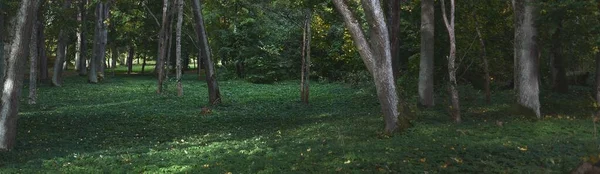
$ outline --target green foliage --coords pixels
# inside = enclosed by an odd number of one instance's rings
[[[381,136],[382,119],[375,91],[371,88],[352,88],[338,83],[311,83],[311,106],[302,105],[298,99],[298,81],[286,81],[263,86],[238,80],[220,82],[224,104],[210,108],[212,113],[202,114],[201,109],[207,101],[206,83],[196,80],[195,75],[184,76],[185,97],[167,95],[155,96],[155,79],[150,76],[120,76],[105,79],[102,84],[92,85],[81,83],[85,77],[68,77],[63,88],[40,87],[38,105],[22,105],[19,122],[17,149],[0,154],[0,173],[228,173],[331,173],[335,172],[352,173],[388,172],[393,173],[420,173],[424,171],[438,173],[566,173],[583,160],[590,160],[589,156],[599,153],[589,110],[592,102],[580,96],[590,93],[588,88],[574,88],[572,94],[552,94],[544,91],[542,97],[544,120],[533,122],[507,112],[513,100],[511,91],[493,93],[492,105],[486,105],[480,91],[467,87],[460,87],[462,96],[461,100],[465,123],[458,125],[451,123],[446,113],[442,98],[437,99],[437,107],[419,112],[415,120],[411,121],[414,126],[403,133],[392,137]],[[406,79],[405,83],[416,83]]]

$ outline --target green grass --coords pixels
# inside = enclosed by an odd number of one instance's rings
[[[389,138],[382,135],[383,123],[374,90],[370,88],[354,88],[347,85],[334,83],[311,83],[311,103],[308,107],[299,102],[299,81],[289,81],[266,85],[251,84],[243,81],[220,81],[224,104],[212,108],[212,114],[200,114],[207,101],[206,83],[191,75],[184,76],[185,97],[175,97],[174,81],[167,82],[166,95],[155,95],[156,81],[150,76],[120,76],[107,77],[101,84],[93,85],[85,83],[85,77],[69,77],[61,88],[40,86],[38,105],[29,106],[22,100],[18,130],[17,146],[13,151],[0,153],[0,173],[242,173],[369,173],[378,172],[401,173],[422,173],[426,171],[436,173],[565,173],[572,169],[586,157],[598,154],[598,142],[593,133],[594,129],[590,116],[592,107],[588,88],[575,88],[570,95],[559,95],[543,92],[542,102],[545,119],[537,121],[510,114],[512,91],[500,91],[493,94],[493,104],[485,105],[480,92],[466,87],[461,88],[464,124],[452,124],[443,105],[443,95],[437,99],[438,107],[418,112],[413,128]],[[497,126],[496,121],[502,121],[505,125]],[[408,99],[412,104],[415,98]]]

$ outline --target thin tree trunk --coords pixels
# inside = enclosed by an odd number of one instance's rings
[[[482,49],[482,57],[484,72],[485,83],[484,85],[486,101],[487,104],[490,104],[491,100],[490,83],[490,79],[488,63],[487,56],[486,48],[485,43],[479,28],[479,25],[476,18],[475,20],[475,25],[476,32],[480,41],[480,42]],[[475,17],[476,17],[475,13],[474,16]]]
[[[301,101],[306,104],[310,103],[309,102],[309,87],[310,77],[309,79],[310,73],[310,56],[311,52],[310,50],[311,44],[310,46],[311,36],[311,27],[312,17],[311,13],[312,13],[311,9],[306,9],[305,12],[306,14],[304,27],[303,31],[303,41],[302,56],[301,83]]]
[[[168,47],[167,45],[166,63],[165,79],[169,80],[168,79],[172,69],[172,64],[171,60],[173,47],[173,31],[174,17],[175,17],[174,13],[173,13],[175,4],[174,3],[171,7],[170,14],[167,31],[168,31],[166,40],[167,38]]]
[[[600,105],[600,52],[597,52],[596,55],[596,81],[595,85],[596,89],[595,94],[596,104],[599,105]],[[600,114],[600,111],[599,112]]]
[[[537,57],[537,42],[536,44],[537,33],[534,22],[535,19],[536,9],[533,4],[536,0],[524,0],[526,1],[513,0],[512,2],[515,9],[515,45],[515,53],[517,64],[517,81],[515,82],[517,89],[517,103],[524,109],[529,110],[525,114],[531,113],[535,115],[539,118],[541,118],[539,96],[539,87],[537,63],[536,59]]]
[[[400,14],[401,0],[386,0],[387,12],[387,21],[390,38],[390,46],[392,58],[392,67],[395,79],[399,78],[401,72],[404,68],[406,63],[401,57],[400,52],[400,36],[399,38],[400,30]]]
[[[112,57],[110,61],[111,62],[110,65],[112,72],[112,76],[115,76],[115,72],[117,65],[117,60],[119,56],[119,52],[118,48],[114,45],[115,43],[113,42],[113,45],[111,51],[112,49]]]
[[[460,123],[461,121],[460,107],[459,100],[459,96],[457,88],[456,71],[455,60],[456,56],[456,52],[455,27],[454,21],[455,15],[455,4],[454,0],[450,0],[450,15],[448,19],[446,12],[445,0],[441,0],[442,4],[442,12],[445,24],[449,34],[450,46],[450,54],[448,57],[448,67],[450,83],[449,89],[451,98],[451,106],[450,111],[453,119],[456,123]]]
[[[434,39],[434,23],[435,25],[434,16],[434,0],[421,0],[421,53],[419,73],[419,82],[418,86],[419,100],[420,105],[427,107],[431,107],[434,106]]]
[[[6,26],[4,25],[5,21],[6,14],[4,13],[5,9],[4,1],[0,1],[0,84],[4,84],[4,77],[3,79],[5,72],[5,64],[6,60],[5,51],[5,41],[4,43],[5,37],[5,28]]]
[[[365,14],[366,18],[369,23],[371,33],[370,43],[366,38],[360,24],[353,14],[344,0],[333,0],[335,6],[342,15],[346,25],[349,30],[352,37],[361,57],[367,68],[374,78],[378,98],[383,112],[385,123],[385,132],[388,134],[395,132],[399,126],[405,127],[405,125],[399,125],[399,114],[398,109],[399,99],[396,90],[395,81],[393,76],[390,47],[389,36],[383,13],[379,1],[361,1]]]
[[[24,75],[24,66],[29,53],[29,47],[31,39],[33,19],[37,12],[39,0],[21,0],[21,5],[18,13],[16,17],[15,34],[11,43],[10,49],[11,49],[7,62],[5,78],[2,95],[0,103],[0,151],[10,150],[14,147],[16,138],[19,103]]]
[[[65,57],[68,39],[68,35],[66,30],[64,27],[60,29],[59,33],[57,49],[56,58],[55,60],[52,81],[52,85],[57,86],[61,86],[62,84],[62,74],[64,69]],[[67,10],[71,4],[71,0],[66,0],[63,5],[62,9]]]
[[[39,41],[37,33],[39,32],[39,25],[36,24],[40,23],[36,14],[33,17],[31,36],[30,46],[30,51],[29,56],[30,60],[29,85],[29,89],[28,104],[32,105],[36,104],[37,98],[37,78],[38,70],[37,68],[39,53],[38,49]],[[38,0],[36,3],[38,4],[37,7],[39,7],[39,2],[42,2]]]
[[[143,61],[141,70],[141,74],[144,74],[145,73],[145,69],[147,58],[145,54],[142,58],[143,58]]]
[[[103,7],[100,12],[102,13],[101,15],[102,19],[100,37],[100,50],[98,51],[98,55],[97,64],[99,67],[98,71],[98,76],[102,79],[104,78],[106,66],[106,53],[108,34],[108,27],[106,23],[104,21],[108,20],[109,16],[110,8],[110,4],[111,3],[107,2],[101,7]]]
[[[87,47],[86,30],[85,32],[86,27],[87,13],[87,9],[84,7],[88,4],[87,3],[88,0],[84,0],[80,3],[81,17],[81,24],[79,41],[79,61],[78,65],[79,65],[78,71],[80,76],[85,76],[87,73],[87,68],[86,64],[87,58]]]
[[[163,93],[162,92],[164,77],[164,62],[166,54],[166,43],[168,19],[168,0],[163,0],[163,7],[162,24],[160,32],[159,43],[159,56],[157,57],[157,61],[156,63],[157,65],[155,70],[158,72],[157,89],[157,93],[159,94]]]
[[[217,105],[217,104],[221,103],[221,99],[219,87],[217,82],[216,75],[213,62],[211,56],[210,49],[204,23],[203,17],[201,12],[202,8],[201,2],[203,1],[197,0],[192,0],[193,4],[193,9],[195,18],[196,32],[201,49],[199,49],[204,61],[207,86],[208,86],[209,99],[209,103],[213,105]]]
[[[39,42],[38,40],[39,46],[39,56],[40,54],[39,61],[39,77],[41,82],[46,84],[49,78],[48,69],[48,60],[46,52],[46,42],[44,32],[45,28],[43,24],[44,23],[38,23],[38,30],[39,30],[37,34],[40,36],[38,36]],[[42,20],[41,16],[39,19]]]
[[[95,12],[96,18],[95,23],[94,42],[92,59],[91,57],[90,62],[90,70],[88,74],[88,82],[91,83],[98,83],[98,74],[99,68],[98,64],[100,63],[100,57],[102,54],[101,42],[102,38],[102,28],[104,19],[103,14],[104,5],[102,2],[98,2],[96,6]]]
[[[177,3],[177,13],[176,36],[176,69],[177,89],[177,95],[181,97],[182,95],[183,97],[183,88],[181,80],[182,74],[182,67],[181,46],[181,31],[183,20],[183,7],[184,3],[183,0],[178,0]]]
[[[558,28],[552,36],[551,62],[552,80],[552,91],[560,93],[568,93],[568,85],[562,52],[562,43],[560,39],[561,35],[562,26],[562,22],[559,22]]]
[[[132,72],[133,63],[134,51],[134,47],[132,46],[130,46],[128,53],[127,59],[127,63],[128,69],[127,74],[131,74]]]

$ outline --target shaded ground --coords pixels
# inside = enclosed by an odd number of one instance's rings
[[[175,172],[194,173],[301,173],[366,172],[421,173],[425,171],[437,173],[566,173],[583,160],[593,160],[588,156],[599,156],[598,143],[591,118],[592,105],[588,89],[575,87],[570,95],[558,95],[542,92],[545,119],[538,121],[510,114],[513,91],[503,91],[493,94],[493,104],[485,105],[480,91],[465,87],[461,88],[461,101],[465,123],[458,125],[452,124],[443,105],[444,96],[438,96],[436,108],[419,112],[413,128],[404,133],[391,137],[382,136],[383,122],[373,88],[354,88],[343,84],[327,83],[311,83],[311,103],[308,107],[299,102],[299,82],[291,81],[267,85],[252,84],[241,81],[220,81],[224,105],[212,108],[211,114],[201,114],[201,109],[207,102],[206,84],[192,75],[184,76],[184,97],[176,97],[174,79],[166,83],[166,96],[155,95],[156,81],[150,76],[133,76],[117,75],[97,85],[88,85],[85,77],[70,76],[61,89],[42,85],[39,91],[39,105],[29,106],[22,102],[19,124],[18,143],[14,151],[0,154],[0,173],[110,173],[127,172],[171,173]]]

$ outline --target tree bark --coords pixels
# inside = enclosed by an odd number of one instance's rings
[[[563,47],[560,38],[561,38],[562,22],[559,22],[558,27],[552,36],[551,63],[551,71],[552,91],[560,93],[568,93],[568,82],[562,52]]]
[[[309,102],[309,95],[310,89],[309,91],[310,75],[310,58],[311,50],[310,52],[311,43],[310,45],[311,39],[311,27],[312,17],[311,13],[312,13],[311,9],[306,8],[305,13],[305,22],[303,30],[303,43],[302,54],[301,77],[301,101],[306,104],[310,103]]]
[[[399,99],[396,90],[395,81],[393,76],[390,47],[389,35],[382,10],[379,1],[362,1],[362,6],[365,12],[366,19],[369,24],[371,33],[369,42],[366,38],[361,25],[353,14],[344,0],[333,0],[335,6],[342,15],[346,25],[352,37],[361,57],[367,68],[374,78],[378,98],[383,112],[385,123],[385,133],[390,134],[396,131],[399,125],[398,119],[399,115],[398,109]]]
[[[454,0],[450,0],[450,10],[449,19],[446,11],[445,0],[441,0],[442,4],[442,9],[443,19],[449,34],[450,48],[450,52],[448,57],[448,68],[450,84],[449,85],[449,89],[451,102],[451,106],[450,110],[452,118],[456,123],[460,123],[461,121],[460,107],[459,100],[459,96],[457,88],[456,71],[455,61],[456,55],[455,25],[454,21],[455,17],[455,4]]]
[[[408,65],[404,65],[408,62],[404,60],[403,61],[400,52],[400,40],[399,36],[400,32],[400,14],[401,0],[386,0],[387,14],[387,21],[389,33],[390,41],[390,46],[392,58],[392,64],[393,74],[395,79],[399,78],[401,71]]]
[[[0,151],[10,150],[14,147],[16,138],[19,103],[24,75],[24,66],[29,53],[29,47],[31,39],[33,18],[38,8],[38,0],[21,0],[21,4],[17,17],[16,15],[15,35],[10,47],[11,50],[7,62],[5,78],[2,95],[0,103]]]
[[[30,51],[29,56],[30,60],[29,85],[29,89],[28,104],[32,105],[36,104],[37,100],[37,77],[38,71],[37,67],[39,54],[38,45],[39,45],[39,41],[37,33],[39,32],[39,27],[38,23],[42,24],[38,20],[38,19],[37,15],[34,15],[33,18],[31,36],[30,46]],[[36,7],[39,7],[41,1],[37,0],[36,5]]]
[[[86,62],[87,58],[86,55],[87,51],[86,46],[87,48],[86,35],[86,20],[87,12],[86,8],[87,0],[82,0],[79,4],[79,20],[81,23],[80,29],[78,33],[77,32],[78,42],[78,48],[76,61],[78,74],[81,76],[85,76],[87,73],[87,67]]]
[[[418,86],[419,100],[420,105],[427,107],[431,107],[435,105],[434,100],[434,33],[435,24],[434,17],[434,0],[421,0],[421,44],[419,76],[419,82]]]
[[[132,46],[130,46],[128,53],[127,59],[127,63],[128,69],[127,74],[131,74],[132,72],[133,63],[134,51],[134,47]]]
[[[204,62],[207,86],[208,86],[209,100],[209,104],[216,105],[221,103],[220,89],[217,82],[215,70],[212,58],[211,57],[210,49],[204,23],[203,17],[201,12],[202,10],[202,1],[198,0],[192,0],[193,4],[194,17],[196,25],[196,32],[201,49],[199,49],[200,56],[203,57]]]
[[[112,71],[112,76],[115,76],[115,73],[117,65],[117,60],[119,56],[119,50],[115,44],[114,41],[111,49],[112,57],[110,61],[110,67]]]
[[[107,4],[102,2],[98,2],[96,6],[95,13],[96,17],[95,24],[94,40],[93,53],[92,57],[90,61],[90,70],[88,74],[88,83],[98,83],[98,77],[103,78],[102,69],[104,63],[102,57],[105,57],[106,47],[106,26],[104,22],[106,18],[107,10]]]
[[[183,0],[178,0],[177,3],[177,14],[176,35],[176,69],[177,89],[177,95],[181,97],[182,95],[183,97],[183,88],[181,80],[182,74],[182,67],[181,46],[181,31],[183,20],[183,8],[184,4]]]
[[[39,46],[38,44],[39,50],[39,76],[40,82],[44,83],[48,83],[47,82],[49,78],[48,69],[48,61],[46,51],[46,46],[45,48],[46,42],[44,32],[45,28],[42,22],[41,22],[37,24],[38,26],[38,36],[39,42],[38,40]],[[38,19],[42,19],[40,16]]]
[[[475,19],[475,25],[476,32],[478,36],[482,49],[482,57],[484,72],[485,83],[484,85],[486,102],[488,104],[492,103],[491,102],[490,81],[489,68],[488,64],[487,53],[485,43],[479,28],[479,23],[478,25],[477,19]],[[476,15],[474,13],[474,17],[476,18]]]
[[[157,93],[159,94],[163,93],[162,92],[164,77],[164,62],[166,54],[167,49],[165,44],[166,44],[167,31],[168,19],[168,0],[163,0],[163,6],[162,23],[160,32],[159,43],[159,56],[157,57],[155,70],[158,72],[157,89]]]
[[[596,77],[595,90],[596,88],[595,94],[596,104],[599,105],[600,105],[600,52],[597,52],[596,55]],[[600,114],[600,111],[599,112]]]
[[[517,79],[515,83],[517,88],[517,102],[522,108],[530,111],[539,118],[541,118],[540,112],[538,70],[537,71],[538,66],[536,62],[537,54],[537,45],[536,41],[537,37],[537,33],[534,21],[535,19],[536,9],[533,4],[536,0],[526,0],[522,1],[518,0],[513,0],[512,2],[515,9],[515,48],[515,59],[517,62],[516,75]]]
[[[61,26],[59,33],[57,49],[56,57],[55,61],[54,66],[52,81],[52,85],[60,87],[62,84],[62,75],[64,68],[66,53],[67,43],[69,39],[68,38],[68,34],[65,28]],[[71,0],[66,0],[63,5],[62,9],[67,10],[71,4]]]
[[[109,17],[110,9],[110,1],[104,3],[100,12],[101,12],[102,21],[100,31],[100,46],[98,52],[97,67],[98,65],[98,75],[101,79],[104,78],[106,66],[106,51],[108,39],[108,27],[106,23],[103,21],[107,21]]]

